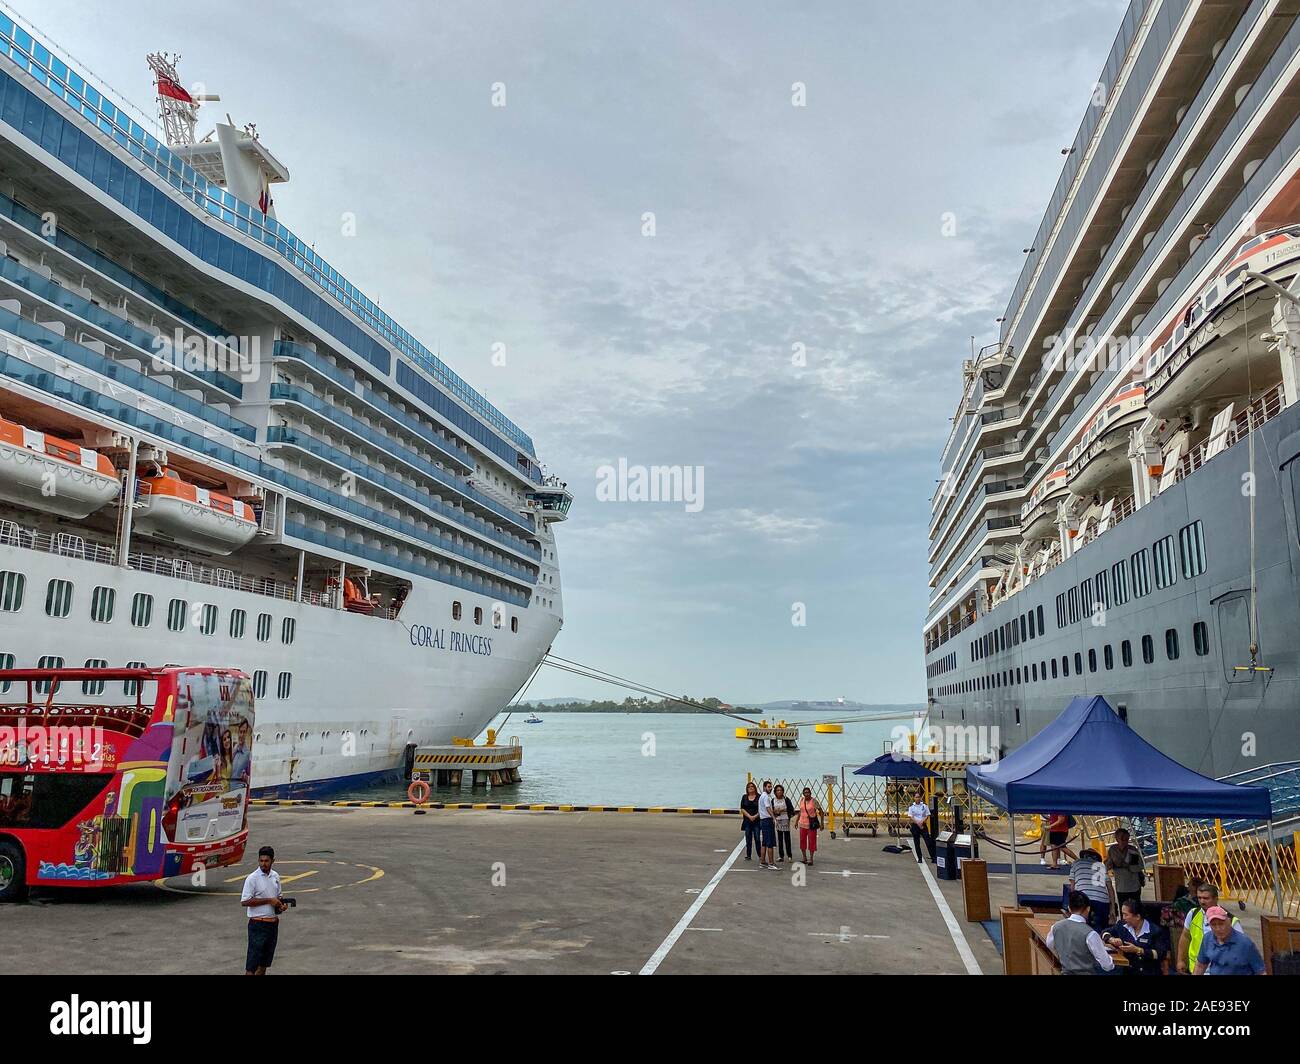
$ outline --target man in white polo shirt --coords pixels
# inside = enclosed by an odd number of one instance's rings
[[[914,795],[914,801],[907,811],[910,823],[910,829],[918,863],[924,863],[921,846],[924,841],[931,863],[935,861],[934,841],[929,831],[928,823],[930,814],[929,808],[924,804],[922,793],[918,791]]]
[[[278,938],[278,918],[288,907],[281,897],[280,875],[273,869],[275,854],[272,847],[263,845],[258,854],[258,867],[245,878],[240,904],[248,910],[248,943],[245,975],[265,975],[273,960]]]
[[[775,851],[776,843],[775,824],[772,813],[773,787],[770,780],[765,780],[758,802],[760,841],[760,868],[776,869]]]

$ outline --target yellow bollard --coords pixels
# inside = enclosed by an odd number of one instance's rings
[[[1222,823],[1221,819],[1215,819],[1215,832],[1216,848],[1219,877],[1219,887],[1221,894],[1227,896],[1229,893],[1228,889],[1226,865],[1226,853]]]
[[[835,828],[835,818],[833,792],[833,784],[828,779],[827,784],[827,794],[828,798],[827,807],[827,820],[828,818],[827,830],[833,833]]]

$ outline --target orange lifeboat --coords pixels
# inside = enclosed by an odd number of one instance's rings
[[[1068,493],[1069,469],[1065,464],[1061,464],[1045,477],[1021,509],[1021,532],[1027,542],[1051,537],[1056,531],[1057,510],[1056,503]]]
[[[137,479],[137,507],[133,522],[134,528],[142,534],[220,555],[227,555],[250,541],[259,527],[254,512],[249,504],[184,481],[170,469],[158,476],[142,476]]]
[[[1087,425],[1067,457],[1070,464],[1069,487],[1073,494],[1084,497],[1091,496],[1107,485],[1123,484],[1130,481],[1131,473],[1128,456],[1129,437],[1132,429],[1145,421],[1148,415],[1145,400],[1145,389],[1141,384],[1122,387]]]
[[[344,608],[351,612],[369,615],[373,613],[376,607],[375,603],[366,597],[358,585],[348,576],[344,581]],[[325,583],[326,590],[338,587],[338,581],[336,577],[329,577]]]
[[[69,518],[84,518],[116,498],[120,492],[120,483],[109,459],[96,451],[0,418],[0,500]]]

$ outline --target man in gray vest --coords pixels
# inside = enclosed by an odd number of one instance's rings
[[[1079,891],[1071,891],[1068,896],[1069,916],[1057,922],[1050,931],[1046,940],[1047,947],[1055,952],[1061,963],[1064,975],[1092,975],[1112,972],[1115,966],[1098,933],[1088,923],[1090,904],[1088,897]]]

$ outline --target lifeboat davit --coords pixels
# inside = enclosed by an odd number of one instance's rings
[[[1049,538],[1057,534],[1057,502],[1069,494],[1069,469],[1064,463],[1048,474],[1021,509],[1021,533],[1026,542]]]
[[[1271,230],[1242,244],[1216,278],[1187,307],[1172,335],[1149,356],[1146,365],[1146,400],[1152,414],[1163,419],[1178,416],[1199,403],[1233,398],[1278,378],[1280,371],[1277,355],[1257,335],[1270,325],[1275,297],[1261,282],[1245,276],[1250,271],[1284,284],[1300,270],[1300,225]]]
[[[344,608],[351,612],[372,615],[376,608],[377,603],[366,597],[362,589],[348,576],[344,581]],[[325,586],[327,590],[337,588],[338,582],[337,577],[331,577],[326,581]]]
[[[96,451],[0,418],[0,500],[68,518],[84,518],[116,498],[121,491],[118,477],[109,459]]]
[[[1102,486],[1131,480],[1128,446],[1131,430],[1145,421],[1148,415],[1143,385],[1122,388],[1087,425],[1082,436],[1069,455],[1069,489],[1074,495],[1085,496],[1095,494]]]
[[[220,555],[227,555],[250,541],[256,533],[258,524],[252,507],[241,501],[197,486],[180,479],[174,472],[167,470],[162,475],[137,478],[137,506],[133,522],[134,528],[142,534]]]

